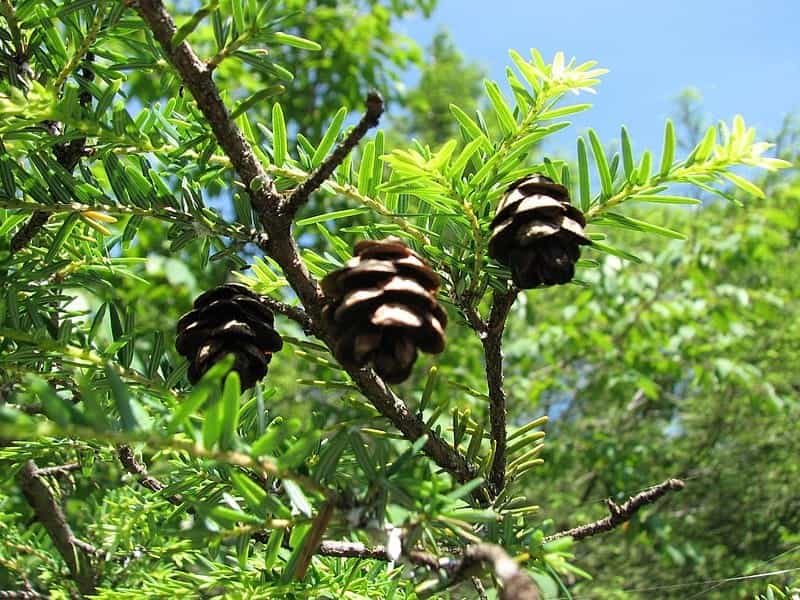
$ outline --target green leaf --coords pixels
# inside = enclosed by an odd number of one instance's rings
[[[555,109],[549,110],[540,114],[539,117],[540,120],[547,120],[554,119],[573,114],[592,108],[592,104],[578,104],[574,105],[570,105]]]
[[[372,189],[371,183],[374,167],[375,153],[374,143],[370,141],[365,147],[361,159],[358,176],[358,191],[362,194],[367,195],[371,195]]]
[[[278,459],[278,463],[282,468],[293,469],[305,461],[312,453],[319,443],[319,432],[306,432],[283,453]]]
[[[283,529],[275,529],[270,533],[264,552],[264,569],[268,571],[273,568],[280,552],[285,533]]]
[[[644,194],[640,195],[635,195],[628,198],[628,201],[635,202],[642,202],[666,204],[689,205],[698,205],[702,203],[699,199],[689,197],[653,195],[649,194]]]
[[[365,207],[359,207],[357,208],[345,209],[322,214],[298,220],[295,225],[298,227],[302,227],[314,224],[348,218],[360,215],[370,211],[370,209]]]
[[[219,441],[222,430],[222,424],[223,403],[218,400],[208,405],[205,412],[202,430],[202,434],[203,446],[208,449],[213,448],[215,444]]]
[[[273,161],[276,166],[281,167],[285,162],[287,157],[288,139],[285,121],[282,109],[279,103],[273,104],[272,117],[273,151]]]
[[[616,256],[637,263],[641,263],[642,261],[639,257],[622,250],[598,241],[594,241],[590,247],[602,252]]]
[[[716,126],[710,126],[707,130],[695,153],[694,153],[696,161],[705,161],[711,154],[715,146],[717,135],[717,130]]]
[[[318,167],[323,161],[333,147],[337,138],[340,133],[342,125],[347,114],[347,109],[342,107],[335,115],[327,129],[319,145],[313,155],[311,159],[312,166]]]
[[[277,84],[256,92],[238,104],[231,114],[231,118],[235,119],[246,112],[250,108],[268,98],[284,93],[286,90],[285,85]]]
[[[579,184],[580,202],[581,210],[585,212],[589,209],[591,204],[590,187],[590,181],[588,161],[588,157],[585,143],[583,137],[579,137],[577,143],[578,168],[579,172]]]
[[[594,130],[589,129],[588,133],[596,165],[600,179],[603,195],[606,199],[613,194],[613,184],[611,175],[604,150],[598,137]]]
[[[633,154],[631,141],[627,129],[623,126],[621,129],[621,137],[622,155],[624,172],[627,180],[632,181],[635,170]]]
[[[500,125],[505,135],[510,135],[516,132],[517,124],[511,109],[506,102],[499,87],[495,81],[485,80],[484,85]]]
[[[650,179],[651,171],[652,156],[650,151],[645,151],[642,156],[638,170],[637,181],[640,185],[647,183]]]
[[[313,508],[303,492],[303,491],[296,482],[288,479],[283,479],[283,486],[292,505],[299,512],[309,517],[312,517]]]
[[[686,236],[679,232],[663,227],[651,224],[641,220],[616,213],[610,212],[603,213],[603,218],[626,228],[639,231],[653,233],[674,239],[685,240]]]
[[[80,218],[80,213],[71,213],[64,221],[58,232],[49,247],[45,260],[47,262],[52,261],[64,244]]]
[[[256,525],[263,525],[263,519],[247,513],[224,506],[214,506],[209,512],[209,516],[229,527],[234,527],[238,522]]]
[[[323,48],[316,42],[294,35],[281,32],[274,32],[269,35],[269,39],[294,47],[311,51],[318,51]]]
[[[219,4],[219,0],[211,0],[191,16],[189,20],[180,27],[172,38],[171,45],[175,48],[182,43],[189,34],[191,34],[208,15],[217,10]]]
[[[377,477],[377,467],[373,461],[372,456],[365,450],[363,441],[360,435],[354,432],[350,436],[351,447],[353,451],[357,461],[367,477],[368,481],[374,481]]]
[[[344,450],[348,445],[349,441],[348,434],[343,428],[334,436],[326,441],[323,445],[320,452],[318,461],[314,469],[314,479],[319,482],[335,474],[336,467]]]
[[[267,492],[249,477],[242,473],[235,471],[231,473],[231,481],[235,488],[244,499],[249,508],[263,519],[267,518],[267,512],[265,509],[265,501],[267,497]]]
[[[297,525],[292,529],[292,541],[296,541],[292,549],[292,551],[281,575],[280,582],[285,585],[294,579],[298,561],[303,553],[306,545],[308,536],[312,534],[312,523]]]
[[[492,144],[475,121],[473,121],[471,117],[455,104],[450,104],[449,106],[451,113],[459,124],[470,141],[479,139],[484,150],[489,151],[493,150]]]
[[[476,478],[460,486],[445,496],[451,500],[457,500],[466,497],[481,486],[485,480],[482,478]]]
[[[737,187],[746,193],[754,196],[763,200],[766,197],[763,191],[756,185],[744,178],[731,172],[726,172],[722,175]]]
[[[671,168],[674,159],[676,144],[675,132],[673,122],[668,119],[665,126],[664,137],[662,151],[662,159],[659,173],[662,177],[667,175]]]
[[[256,457],[274,454],[274,450],[284,441],[301,427],[301,420],[294,418],[284,422],[283,417],[276,417],[267,427],[266,432],[253,443],[251,449],[251,455]]]
[[[105,369],[107,377],[111,386],[111,392],[118,412],[121,418],[121,423],[124,431],[140,430],[147,417],[137,401],[131,397],[126,386],[110,363],[107,363]]]
[[[237,439],[237,432],[239,420],[240,377],[236,371],[231,371],[227,376],[225,382],[221,402],[222,406],[220,446],[224,449],[233,449]]]

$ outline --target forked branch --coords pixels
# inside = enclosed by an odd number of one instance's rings
[[[610,499],[606,500],[611,515],[600,520],[556,533],[545,538],[545,542],[568,536],[578,540],[613,530],[629,520],[644,506],[655,502],[670,492],[682,490],[685,485],[682,480],[673,478],[651,487],[630,498],[620,506]]]
[[[195,53],[186,40],[174,47],[172,40],[177,29],[173,20],[160,0],[138,0],[134,5],[180,76],[185,88],[190,91],[248,193],[252,204],[267,235],[261,247],[280,266],[322,339],[331,345],[323,327],[322,311],[325,300],[318,283],[312,278],[300,256],[297,246],[291,234],[292,216],[280,209],[287,202],[256,157],[251,146],[233,121],[221,98],[208,67]],[[476,477],[476,470],[460,452],[434,432],[428,430],[423,421],[410,412],[404,402],[393,393],[371,369],[348,369],[349,374],[372,404],[402,432],[407,439],[414,441],[425,435],[429,436],[423,451],[461,483]],[[363,119],[364,127],[372,126],[380,113],[381,105],[375,96],[368,104],[367,113]]]
[[[65,563],[81,594],[90,595],[94,593],[97,579],[97,575],[93,559],[98,553],[94,546],[77,538],[73,532],[60,505],[56,500],[49,486],[33,460],[29,460],[24,465],[18,475],[18,482],[26,499],[31,506],[38,521],[42,524]]]

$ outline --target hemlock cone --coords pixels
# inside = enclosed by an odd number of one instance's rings
[[[408,377],[419,350],[429,353],[441,353],[445,346],[444,330],[447,320],[446,314],[436,300],[440,279],[426,262],[397,238],[390,237],[380,241],[364,240],[355,245],[353,257],[344,267],[329,274],[321,282],[328,301],[323,312],[334,340],[334,354],[344,365],[360,367],[371,364],[378,374],[389,383],[400,383]]]
[[[513,281],[519,287],[523,289],[567,283],[572,280],[580,253],[580,245],[588,245],[592,242],[584,235],[585,217],[579,209],[571,205],[568,190],[540,173],[519,179],[511,184],[499,205],[491,226],[492,233],[489,245],[489,255],[511,269]]]
[[[266,375],[272,354],[282,349],[282,339],[274,328],[274,316],[261,297],[244,286],[237,284],[225,284],[212,289],[200,295],[194,302],[194,309],[184,315],[178,322],[176,345],[177,351],[189,360],[188,378],[191,383],[196,383],[209,368],[227,354],[233,354],[235,358],[233,369],[240,374],[242,390],[252,387]]]

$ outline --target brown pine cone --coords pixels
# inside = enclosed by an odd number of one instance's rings
[[[492,233],[489,244],[489,256],[511,269],[513,281],[520,288],[524,289],[568,283],[574,277],[575,265],[580,255],[580,246],[592,244],[583,231],[586,224],[582,211],[571,205],[568,190],[539,173],[512,182],[498,207],[497,213],[491,224]]]
[[[370,363],[380,376],[390,383],[400,383],[408,377],[419,350],[429,353],[441,353],[445,346],[444,330],[447,320],[446,314],[436,300],[439,278],[423,259],[406,246],[400,239],[392,237],[380,241],[364,240],[355,245],[353,257],[344,267],[329,274],[322,280],[322,288],[328,300],[324,310],[327,325],[334,339],[334,354],[344,366],[362,367]]]
[[[224,284],[203,293],[194,301],[194,309],[184,315],[177,324],[176,350],[189,360],[188,379],[193,385],[218,361],[228,354],[235,354],[233,369],[239,373],[241,380],[241,389],[248,389],[265,376],[272,354],[282,348],[282,339],[275,330],[273,312],[262,302],[262,297],[240,284]]]

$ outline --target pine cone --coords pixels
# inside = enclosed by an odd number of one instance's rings
[[[436,300],[439,278],[426,262],[397,238],[390,237],[380,241],[366,240],[359,242],[354,249],[355,256],[342,268],[327,275],[322,282],[322,288],[328,300],[324,312],[328,327],[334,339],[334,354],[343,365],[357,367],[371,364],[378,374],[389,383],[400,383],[408,377],[419,350],[429,353],[441,353],[445,346],[444,328],[447,320],[446,314]]]
[[[240,284],[225,284],[212,289],[200,295],[194,302],[194,309],[184,315],[177,324],[176,350],[189,360],[188,378],[191,383],[196,383],[208,369],[227,354],[235,354],[233,369],[239,373],[243,390],[254,386],[256,382],[265,376],[273,352],[280,351],[283,340],[275,330],[273,312],[262,302],[262,297]]]
[[[568,190],[539,173],[518,180],[510,185],[491,224],[492,233],[489,245],[489,255],[511,269],[514,284],[523,289],[567,283],[574,277],[575,265],[580,255],[580,246],[592,244],[584,234],[585,218],[578,208],[571,205]]]

